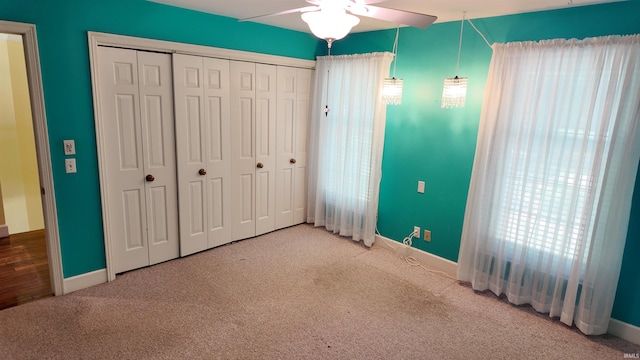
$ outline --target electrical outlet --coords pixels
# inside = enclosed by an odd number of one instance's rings
[[[431,232],[432,231],[424,229],[424,240],[428,242],[432,241],[431,240]]]
[[[419,238],[420,234],[420,227],[418,226],[414,226],[413,236]]]
[[[69,159],[65,159],[65,163],[66,173],[75,173],[77,172],[76,163],[76,159],[74,158],[67,158]]]

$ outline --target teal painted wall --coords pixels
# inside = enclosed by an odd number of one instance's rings
[[[308,34],[251,23],[239,23],[233,19],[162,5],[142,0],[55,0],[2,0],[0,4],[0,20],[14,21],[35,24],[37,29],[55,190],[63,266],[63,273],[65,278],[105,268],[105,259],[95,134],[90,76],[87,31],[93,31],[203,45],[308,59],[315,59],[317,39]],[[78,174],[65,174],[62,139],[75,139]]]
[[[459,109],[440,109],[440,103],[444,77],[454,76],[460,29],[460,21],[446,23],[437,23],[426,29],[400,28],[396,76],[404,79],[403,103],[399,106],[388,106],[380,195],[378,229],[383,236],[399,241],[411,233],[414,225],[432,230],[432,241],[414,240],[413,246],[453,261],[457,261],[466,201],[474,156],[479,120],[488,70],[492,51],[467,22],[464,29],[459,75],[470,78],[466,107]],[[602,5],[472,20],[489,41],[498,43],[559,38],[580,38],[618,34],[640,34],[640,2],[622,2]],[[640,186],[637,182],[622,270],[613,316],[622,321],[640,326],[640,246]],[[395,30],[352,34],[333,45],[332,54],[391,51],[395,35]],[[416,193],[418,180],[427,181],[425,194]]]

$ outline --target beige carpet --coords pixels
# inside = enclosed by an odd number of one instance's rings
[[[612,336],[586,337],[574,330],[525,308],[512,306],[490,295],[478,294],[450,279],[409,264],[392,252],[382,247],[367,248],[350,240],[333,235],[321,228],[301,225],[121,275],[114,281],[60,297],[49,298],[0,311],[0,359],[513,359],[622,359],[624,354],[640,352],[640,347]]]

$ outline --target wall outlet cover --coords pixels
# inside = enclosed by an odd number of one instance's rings
[[[77,171],[76,164],[76,160],[75,158],[71,158],[69,159],[65,159],[65,165],[66,173],[76,173]]]
[[[75,144],[74,140],[63,140],[64,150],[64,154],[67,155],[72,155],[76,154],[75,148]]]

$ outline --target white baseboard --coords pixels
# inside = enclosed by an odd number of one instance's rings
[[[410,256],[413,257],[421,263],[438,270],[444,272],[453,277],[457,277],[457,263],[430,253],[424,251],[413,247],[409,247],[401,243],[380,235],[376,235],[376,242],[374,242],[374,246],[379,246],[388,248],[392,248],[395,250],[403,250],[404,252],[402,255],[406,257]],[[384,244],[380,243],[384,242]]]
[[[633,343],[640,345],[640,327],[639,327],[611,318],[609,322],[608,333],[616,336]]]
[[[63,284],[63,293],[66,294],[79,290],[103,283],[107,282],[107,273],[106,269],[101,269],[95,271],[64,279]]]
[[[0,225],[0,238],[4,238],[9,236],[9,232],[8,225],[4,224],[2,225]]]

